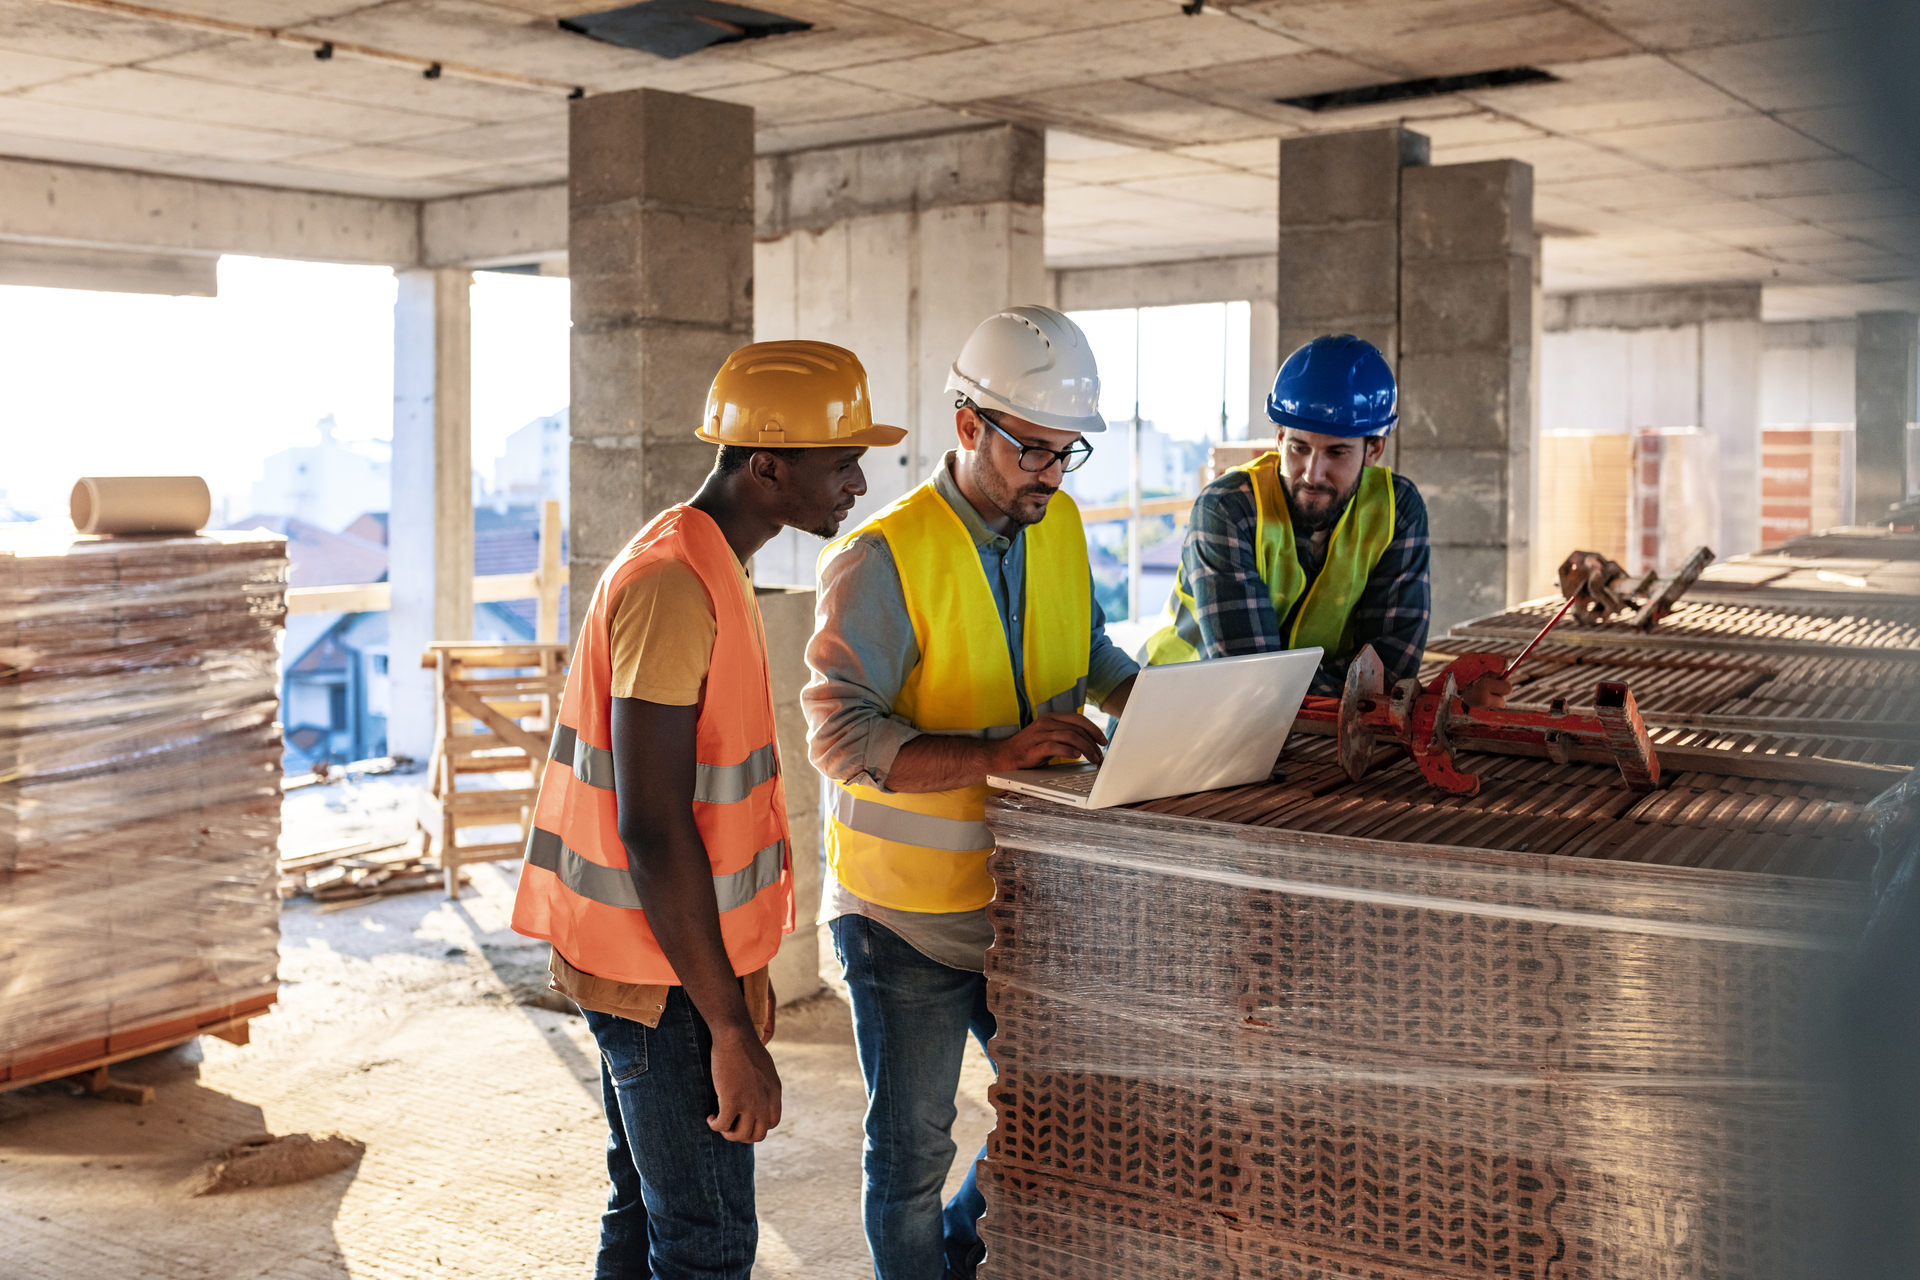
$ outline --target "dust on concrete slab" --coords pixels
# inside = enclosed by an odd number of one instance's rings
[[[460,1277],[556,1278],[589,1275],[606,1188],[597,1050],[580,1017],[520,1002],[545,984],[546,949],[508,929],[517,863],[473,867],[474,886],[453,903],[436,891],[376,900],[331,914],[291,901],[283,916],[281,1001],[242,1048],[211,1038],[112,1068],[115,1077],[155,1087],[155,1103],[144,1107],[100,1101],[61,1081],[0,1095],[0,1227],[6,1280],[197,1280]],[[784,1082],[784,1121],[756,1151],[761,1243],[756,1280],[863,1280],[872,1274],[859,1221],[860,1127],[864,1101],[844,994],[830,991],[782,1010],[773,1052]],[[301,1183],[193,1198],[183,1188],[208,1159],[255,1134],[347,1132],[368,1146],[358,1165]],[[368,780],[348,788],[310,788],[290,796],[288,849],[407,833],[415,780]],[[952,1192],[991,1126],[986,1059],[970,1044],[960,1092]]]
[[[365,1153],[365,1144],[341,1134],[299,1134],[263,1134],[250,1136],[214,1156],[187,1184],[187,1194],[196,1196],[289,1185],[351,1168]]]

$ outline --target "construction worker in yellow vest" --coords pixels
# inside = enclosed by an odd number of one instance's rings
[[[1079,510],[1060,486],[1103,431],[1096,364],[1084,334],[1065,315],[1041,306],[1014,306],[981,322],[959,353],[946,385],[955,395],[958,448],[945,453],[926,482],[826,548],[821,560],[817,630],[807,652],[813,676],[802,697],[810,729],[810,759],[828,781],[824,809],[830,878],[822,906],[849,984],[859,1056],[869,1101],[865,1124],[863,1218],[878,1280],[971,1279],[984,1252],[974,1226],[984,1207],[971,1173],[944,1210],[940,1195],[957,1149],[950,1135],[966,1037],[971,1031],[984,1049],[994,1030],[982,970],[993,932],[984,912],[995,891],[985,865],[994,843],[984,821],[988,773],[1081,756],[1097,763],[1106,737],[1080,710],[1087,703],[1117,715],[1138,668],[1108,637],[1092,584]]]
[[[569,671],[549,763],[543,774],[512,921],[517,932],[552,942],[552,987],[580,1006],[600,1048],[611,1185],[594,1274],[750,1280],[757,1240],[753,1148],[780,1119],[780,1078],[763,1043],[773,1035],[775,998],[766,967],[794,922],[793,874],[764,632],[746,562],[784,526],[832,538],[865,488],[860,459],[868,446],[897,444],[905,431],[872,422],[864,368],[852,351],[816,341],[755,343],[732,353],[715,378],[696,437],[719,447],[714,468],[695,495],[654,517],[613,560],[594,588]]]
[[[1429,544],[1426,509],[1415,484],[1380,463],[1397,419],[1397,386],[1379,350],[1351,334],[1315,338],[1289,355],[1279,371],[1266,410],[1279,435],[1278,449],[1230,470],[1203,488],[1194,506],[1165,623],[1147,642],[1143,656],[1153,665],[1317,646],[1326,652],[1310,693],[1335,697],[1341,692],[1348,663],[1362,645],[1372,645],[1386,669],[1388,684],[1417,675],[1430,619]],[[1469,703],[1494,706],[1509,689],[1498,677],[1485,677],[1462,692]]]

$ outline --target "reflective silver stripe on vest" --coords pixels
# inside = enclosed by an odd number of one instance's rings
[[[747,798],[754,788],[778,774],[777,752],[774,744],[770,743],[749,754],[744,761],[729,767],[697,763],[694,800],[705,803],[730,804]],[[552,760],[569,766],[578,780],[587,785],[610,791],[615,789],[612,751],[582,742],[573,727],[561,723],[555,730],[550,755]]]
[[[744,761],[729,767],[697,763],[694,801],[715,804],[732,804],[747,798],[754,788],[778,775],[777,753],[774,744],[769,743],[749,754]]]
[[[1081,676],[1071,688],[1049,698],[1034,709],[1035,716],[1051,713],[1079,713],[1086,700],[1086,678]]]
[[[984,821],[975,822],[914,813],[855,796],[842,786],[832,788],[832,816],[844,825],[863,834],[897,843],[954,852],[975,852],[994,848],[993,836]]]
[[[575,729],[563,723],[556,726],[549,759],[569,766],[579,780],[587,785],[610,791],[614,790],[613,757],[610,750],[593,746],[580,740]]]
[[[594,862],[568,847],[557,835],[536,827],[532,832],[525,857],[526,862],[556,874],[571,891],[600,904],[623,909],[642,909],[638,894],[628,870],[608,867]],[[749,865],[731,873],[712,877],[719,912],[732,911],[751,902],[764,889],[778,882],[786,863],[785,840],[777,841],[757,852]]]

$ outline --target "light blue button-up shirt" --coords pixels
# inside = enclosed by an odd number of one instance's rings
[[[891,550],[880,532],[870,529],[841,548],[820,566],[816,630],[806,653],[813,674],[801,697],[809,725],[809,757],[824,777],[886,789],[887,776],[898,750],[922,732],[892,710],[900,690],[921,656]],[[1025,529],[1008,536],[993,533],[953,480],[954,452],[947,453],[934,474],[933,484],[972,535],[1005,632],[1024,726],[1034,719],[1024,681]],[[821,918],[825,921],[850,912],[877,919],[931,958],[953,967],[980,970],[992,935],[983,911],[952,913],[903,912],[864,902],[829,878]],[[1106,634],[1104,613],[1095,598],[1091,610],[1087,700],[1097,706],[1139,668]]]

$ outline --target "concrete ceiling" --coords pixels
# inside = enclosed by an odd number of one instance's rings
[[[1279,137],[1402,121],[1432,138],[1435,164],[1514,156],[1534,165],[1546,287],[1558,291],[1720,281],[1766,284],[1769,314],[1795,319],[1912,302],[1920,250],[1905,233],[1920,203],[1858,123],[1859,76],[1850,75],[1827,5],[1791,0],[1219,0],[1188,17],[1174,0],[762,0],[761,7],[814,23],[813,31],[718,47],[670,62],[561,31],[555,18],[610,6],[607,0],[231,0],[0,0],[0,154],[346,194],[422,199],[552,183],[565,177],[565,94],[649,86],[753,105],[763,153],[951,128],[982,119],[1018,120],[1048,128],[1048,264],[1072,267],[1272,251]],[[1545,68],[1559,81],[1316,114],[1275,104],[1274,98],[1524,64]],[[331,60],[314,58],[319,41],[337,43]]]

